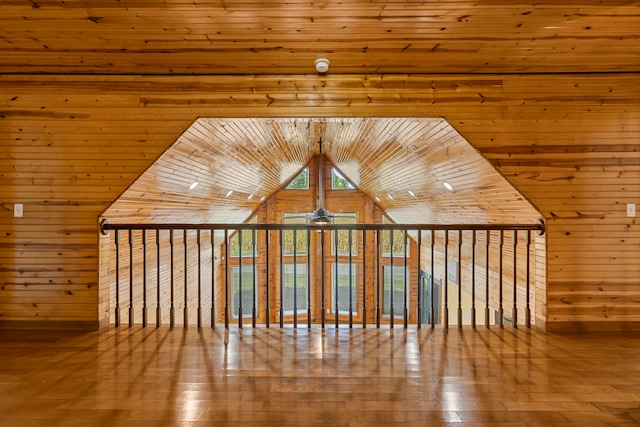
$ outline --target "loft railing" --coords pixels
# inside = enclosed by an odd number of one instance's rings
[[[212,327],[223,323],[227,329],[235,321],[240,329],[245,325],[301,325],[356,324],[394,327],[395,323],[435,326],[439,324],[447,328],[454,317],[459,328],[465,323],[475,327],[484,310],[484,326],[510,324],[517,329],[519,322],[531,327],[532,299],[535,288],[532,272],[532,233],[544,234],[544,224],[526,225],[345,224],[316,225],[306,224],[111,224],[106,220],[101,223],[102,233],[112,239],[110,255],[113,323],[120,327],[125,307],[129,326],[140,323],[145,328],[153,317],[157,327],[167,322],[172,328],[179,320],[186,327],[192,322],[201,327],[208,321]]]

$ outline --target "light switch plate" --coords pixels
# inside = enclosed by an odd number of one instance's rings
[[[15,203],[17,204],[14,204],[14,217],[23,217],[23,204],[19,203]]]
[[[627,203],[626,206],[627,217],[636,217],[636,204],[634,203]]]

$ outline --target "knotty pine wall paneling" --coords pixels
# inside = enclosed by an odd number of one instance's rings
[[[638,219],[625,217],[625,203],[640,203],[637,182],[640,171],[640,88],[636,74],[567,74],[557,75],[400,75],[386,76],[368,75],[208,77],[0,75],[0,179],[0,243],[1,283],[0,326],[59,324],[55,327],[97,327],[103,302],[98,302],[98,216],[199,117],[327,117],[390,116],[443,117],[539,210],[547,223],[547,291],[545,319],[547,329],[639,329],[640,309],[637,292],[640,275]],[[24,203],[24,218],[12,217],[14,203]],[[83,291],[93,303],[74,298]]]

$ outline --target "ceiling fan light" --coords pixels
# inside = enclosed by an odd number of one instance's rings
[[[313,216],[310,218],[309,223],[317,225],[322,225],[331,224],[332,222],[328,211],[322,208],[319,208],[314,211],[313,212]]]

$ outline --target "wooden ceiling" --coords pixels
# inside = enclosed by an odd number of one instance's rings
[[[378,74],[455,73],[634,72],[640,70],[639,1],[586,0],[526,2],[509,0],[473,1],[345,1],[215,0],[4,0],[0,7],[0,73],[118,74],[202,74],[206,75],[315,74],[314,59],[325,56],[331,60],[330,73],[374,73]]]
[[[322,134],[324,153],[350,180],[373,199],[397,223],[533,223],[540,215],[502,176],[443,119],[435,118],[234,119],[201,118],[197,121],[102,215],[113,222],[153,222],[170,223],[191,222],[234,223],[246,221],[267,198],[280,189],[320,152],[318,141]],[[198,181],[198,186],[190,191],[187,187]],[[445,181],[453,187],[452,191],[444,187]]]

